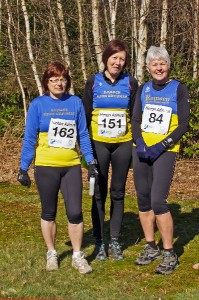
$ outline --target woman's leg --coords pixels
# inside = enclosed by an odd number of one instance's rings
[[[167,200],[174,172],[176,159],[176,153],[172,152],[165,152],[154,162],[153,167],[153,183],[151,193],[152,205],[156,218],[157,225],[161,235],[164,249],[171,249],[173,246],[173,220],[171,214],[169,210],[168,202]]]
[[[110,192],[111,201],[110,220],[110,234],[111,238],[118,239],[120,234],[123,216],[124,208],[124,203],[125,191],[126,181],[132,156],[132,141],[122,143],[113,145],[112,144],[111,160],[112,170],[112,174]]]
[[[93,141],[93,145],[94,155],[98,162],[98,166],[99,176],[98,181],[95,186],[95,193],[92,200],[92,214],[93,232],[94,236],[98,242],[102,241],[104,237],[104,228],[105,208],[105,204],[107,195],[108,183],[108,174],[110,162],[110,151],[107,144],[102,142]]]
[[[83,235],[83,227],[82,204],[82,176],[81,165],[76,165],[78,166],[68,167],[63,169],[65,170],[61,176],[61,187],[60,187],[64,200],[66,209],[66,213],[69,221],[68,226],[69,237],[70,237],[73,250],[76,251],[80,251],[82,243]]]
[[[49,251],[55,249],[56,229],[56,223],[55,221],[57,209],[57,201],[58,193],[60,185],[60,168],[45,167],[39,166],[35,166],[35,178],[40,197],[42,210],[41,217],[41,228],[44,240]]]
[[[56,217],[57,207],[58,193],[60,185],[60,168],[47,167],[37,166],[35,169],[35,178],[40,197],[42,209],[41,220],[41,229],[44,240],[48,249],[47,256],[47,260],[46,271],[50,271],[58,269],[58,258],[57,253],[55,249],[56,231],[57,231],[55,219]]]
[[[136,149],[137,148],[133,147],[133,166],[134,182],[138,200],[139,214],[140,220],[145,237],[147,243],[148,242],[154,241],[155,237],[154,231],[155,221],[155,216],[151,206],[151,197],[152,175],[152,166],[145,161],[144,160],[140,160],[137,154]]]
[[[69,235],[71,242],[73,250],[72,262],[72,266],[76,269],[82,274],[90,273],[92,270],[91,266],[88,263],[84,256],[84,253],[80,251],[81,249],[83,237],[83,227],[82,204],[82,174],[81,167],[82,166],[78,165],[73,167],[63,168],[63,173],[61,179],[61,191],[64,199],[66,210],[67,216],[69,221],[68,228]]]

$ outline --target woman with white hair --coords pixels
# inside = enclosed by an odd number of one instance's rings
[[[147,69],[151,76],[152,80],[140,86],[137,93],[133,112],[132,123],[133,137],[136,146],[133,146],[133,161],[134,181],[138,200],[139,216],[146,240],[146,244],[143,250],[134,263],[141,265],[146,265],[157,259],[162,259],[155,272],[161,274],[170,274],[179,265],[177,255],[173,249],[173,220],[169,208],[167,199],[174,171],[177,154],[179,151],[181,137],[188,130],[189,116],[190,112],[189,95],[188,91],[185,85],[176,80],[169,78],[170,60],[167,50],[161,47],[150,46],[146,58]],[[156,223],[162,239],[163,247],[163,256],[155,241],[155,223]]]

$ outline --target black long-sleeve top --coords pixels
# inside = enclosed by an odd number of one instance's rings
[[[174,144],[178,142],[182,136],[188,129],[189,120],[190,114],[190,103],[189,99],[190,99],[188,91],[185,85],[181,83],[180,83],[177,89],[177,107],[178,123],[178,127],[168,136],[173,139]],[[132,126],[134,142],[138,138],[142,136],[141,124],[142,120],[142,110],[141,95],[144,84],[142,84],[138,89],[136,96],[133,112],[132,121]],[[152,84],[154,89],[159,91],[160,90],[164,89],[168,83],[164,85],[160,85],[156,84],[153,80]]]
[[[95,75],[93,75],[87,80],[84,91],[83,98],[83,102],[85,110],[87,122],[88,129],[90,127],[92,114],[93,106],[93,93],[94,79]],[[135,100],[136,93],[138,88],[138,83],[136,79],[134,77],[130,76],[130,86],[131,90],[130,95],[130,108],[129,106],[130,113],[131,118],[132,116],[133,108]],[[118,81],[119,81],[122,74],[122,73],[119,75],[117,79],[113,82],[108,78],[106,76],[104,72],[103,74],[104,78],[108,84],[112,85],[112,86],[116,85]]]

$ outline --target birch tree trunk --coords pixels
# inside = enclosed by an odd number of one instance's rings
[[[138,25],[137,27],[138,22],[137,17],[138,13],[138,9],[137,5],[136,0],[130,0],[131,16],[132,23],[131,34],[131,71],[134,75],[135,70],[134,66],[135,62],[134,61],[137,56],[138,42]]]
[[[8,17],[8,35],[10,46],[13,62],[17,79],[19,85],[21,90],[23,103],[24,112],[24,116],[25,122],[26,124],[27,110],[26,103],[26,99],[24,89],[21,80],[17,65],[16,57],[14,49],[12,37],[11,32],[11,13],[10,8],[8,2],[8,0],[4,0],[6,1],[6,5]]]
[[[70,74],[72,78],[72,73],[70,68],[71,66],[71,64],[69,52],[69,42],[68,35],[66,29],[64,20],[62,4],[61,0],[57,0],[58,16],[60,24],[63,47],[64,59],[65,62],[68,66],[70,70]],[[70,93],[74,94],[73,80],[72,82],[71,80],[71,86]]]
[[[63,47],[64,59],[67,65],[70,67],[71,65],[69,54],[69,45],[68,47],[69,42],[68,35],[66,29],[64,20],[62,4],[61,0],[57,0],[58,16],[60,24],[61,32]]]
[[[86,71],[85,60],[85,56],[84,49],[83,44],[84,46],[83,35],[83,28],[82,11],[82,0],[77,0],[78,11],[79,19],[79,25],[80,41],[80,53],[81,65],[84,81],[88,80],[87,79]]]
[[[104,9],[104,15],[106,27],[106,29],[109,41],[111,40],[111,35],[109,23],[108,19],[108,15],[106,7],[105,2],[106,1],[102,0],[103,5]]]
[[[36,66],[33,54],[32,49],[30,38],[30,28],[29,19],[26,7],[25,0],[21,0],[22,8],[24,16],[25,21],[26,35],[26,40],[29,57],[34,76],[37,86],[38,90],[40,95],[42,95],[42,88],[40,80],[38,75]]]
[[[117,10],[118,0],[109,0],[109,4],[110,16],[110,21],[111,27],[110,25],[111,31],[110,33],[111,39],[115,39],[116,35],[116,16]]]
[[[147,31],[146,18],[149,12],[149,8],[150,0],[143,0],[141,1],[140,16],[139,24],[138,39],[138,47],[137,56],[136,73],[135,75],[140,83],[143,82],[144,76],[145,56],[146,52],[147,38]]]
[[[50,18],[51,22],[55,37],[56,42],[59,52],[63,58],[64,61],[64,57],[62,49],[61,39],[58,28],[57,27],[54,15],[53,14],[51,6],[51,0],[47,0],[48,4],[48,6],[50,14]]]
[[[193,49],[193,79],[197,79],[199,74],[199,39],[199,4],[199,0],[195,0],[194,11],[194,32]]]
[[[98,0],[92,0],[92,30],[93,34],[95,51],[97,60],[98,70],[101,72],[103,69],[102,56],[102,51],[100,35],[99,20],[99,15]]]
[[[0,33],[1,35],[2,27],[2,1],[0,0]]]
[[[162,16],[161,27],[161,31],[160,46],[162,47],[166,47],[167,33],[168,16],[168,0],[162,0]]]

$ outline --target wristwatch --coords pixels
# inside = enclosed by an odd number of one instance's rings
[[[174,143],[172,138],[169,137],[167,138],[166,139],[162,141],[163,146],[164,144],[165,149],[167,149],[175,145],[174,144]]]
[[[96,165],[97,164],[97,160],[95,159],[93,160],[89,162],[88,161],[88,165]]]

